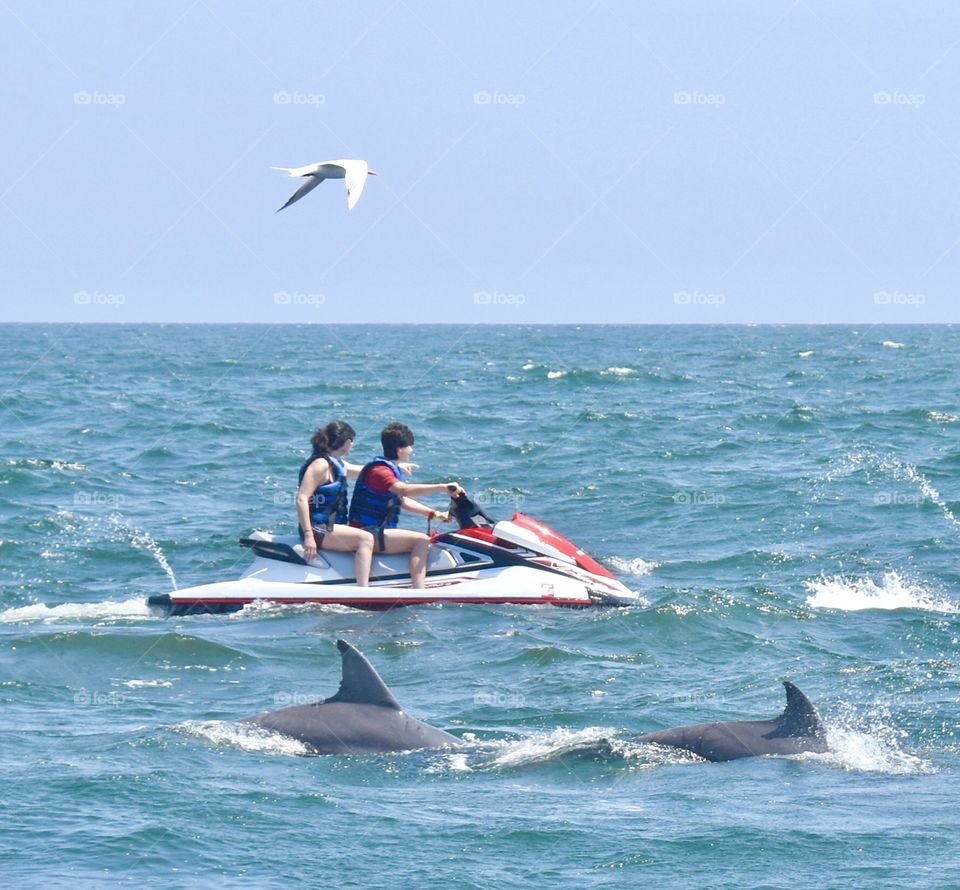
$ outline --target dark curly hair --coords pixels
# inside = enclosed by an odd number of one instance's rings
[[[383,456],[390,460],[396,460],[398,456],[398,449],[407,446],[412,446],[414,442],[414,434],[406,425],[399,423],[391,423],[382,430],[381,437]]]

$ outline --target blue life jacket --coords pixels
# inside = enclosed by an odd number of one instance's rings
[[[311,524],[315,527],[325,527],[329,530],[336,523],[345,524],[347,520],[348,486],[346,470],[341,460],[331,455],[314,455],[304,463],[299,472],[299,479],[301,483],[308,468],[316,459],[326,459],[335,479],[317,487],[309,499]]]
[[[362,528],[396,528],[399,519],[401,496],[390,492],[383,493],[370,488],[366,482],[367,475],[372,468],[378,465],[388,466],[399,480],[403,481],[404,475],[397,464],[382,457],[377,457],[362,468],[356,482],[350,506],[349,520],[351,525],[356,525]]]

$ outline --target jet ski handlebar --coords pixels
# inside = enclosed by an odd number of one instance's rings
[[[488,514],[464,490],[452,497],[449,510],[451,517],[456,519],[459,528],[492,528],[496,520]]]

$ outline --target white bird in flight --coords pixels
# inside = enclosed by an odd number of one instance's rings
[[[325,179],[345,179],[348,210],[352,210],[360,197],[366,182],[368,175],[378,175],[368,168],[367,162],[363,160],[334,160],[320,162],[296,168],[273,167],[272,169],[287,173],[291,176],[306,178],[303,183],[277,212],[293,204],[317,186]]]

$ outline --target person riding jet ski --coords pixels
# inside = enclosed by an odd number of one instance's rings
[[[444,493],[456,498],[464,491],[458,482],[427,484],[405,482],[406,475],[398,464],[408,462],[413,452],[414,434],[406,425],[391,423],[381,431],[382,455],[363,466],[356,481],[349,511],[349,525],[373,534],[379,552],[390,553],[410,552],[409,565],[412,588],[425,588],[427,556],[430,540],[426,534],[397,527],[401,509],[431,519],[449,520],[449,514],[435,510],[414,500],[415,496]]]

